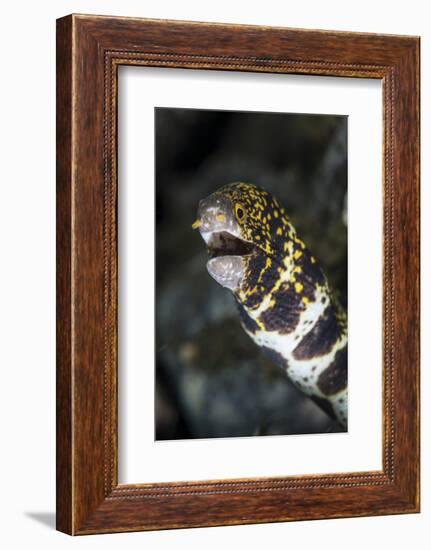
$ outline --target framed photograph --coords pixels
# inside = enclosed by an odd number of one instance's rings
[[[57,20],[57,528],[68,535],[419,512],[419,38],[415,37],[78,15]]]

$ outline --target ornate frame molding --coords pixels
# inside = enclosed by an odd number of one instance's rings
[[[57,478],[57,528],[71,534],[197,526],[413,512],[419,510],[419,370],[419,42],[418,38],[226,25],[72,15],[58,20],[57,47],[57,129],[58,287]],[[200,482],[118,485],[117,472],[117,244],[116,216],[117,178],[117,66],[128,65],[323,75],[381,79],[383,83],[384,125],[384,167],[383,364],[383,471]]]

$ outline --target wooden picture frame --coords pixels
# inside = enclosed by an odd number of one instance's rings
[[[419,38],[413,37],[107,17],[72,15],[57,20],[57,529],[70,534],[82,534],[405,513],[419,512]],[[383,469],[378,471],[271,478],[119,485],[117,474],[117,257],[116,208],[117,186],[117,69],[119,65],[225,70],[380,79],[383,85],[384,170],[383,177],[384,210],[383,295]]]

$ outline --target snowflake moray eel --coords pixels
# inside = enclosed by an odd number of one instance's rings
[[[298,236],[284,209],[274,197],[266,191],[251,184],[239,182],[226,185],[199,202],[197,219],[192,227],[198,229],[208,248],[207,271],[219,284],[231,290],[237,302],[242,326],[255,343],[283,368],[294,385],[311,398],[342,425],[347,427],[347,317],[331,290],[327,280],[316,260]]]

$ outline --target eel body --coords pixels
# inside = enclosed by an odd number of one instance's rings
[[[208,248],[209,259],[207,265],[208,272],[219,284],[231,290],[238,305],[241,322],[245,331],[258,346],[268,353],[277,364],[281,366],[296,387],[311,398],[342,425],[347,426],[347,317],[331,291],[326,278],[316,260],[298,236],[284,209],[274,197],[264,190],[247,183],[233,183],[223,187],[199,203],[197,220],[192,226],[198,229]]]

